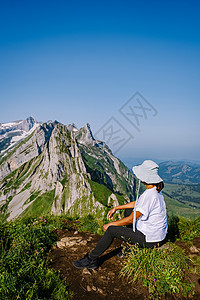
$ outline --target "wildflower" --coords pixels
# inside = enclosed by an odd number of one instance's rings
[[[44,222],[46,223],[47,221],[45,218]]]
[[[154,278],[153,280],[155,283],[156,279],[156,278]]]
[[[38,251],[36,250],[33,252],[38,253]]]
[[[44,251],[43,247],[42,249],[41,247],[41,251]]]
[[[36,218],[33,220],[36,221]]]
[[[153,285],[153,283],[150,283],[150,285]]]
[[[26,251],[27,254],[29,254],[29,251]]]
[[[42,219],[42,217],[39,217],[39,219]]]

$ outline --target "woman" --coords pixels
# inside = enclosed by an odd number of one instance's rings
[[[140,247],[152,248],[163,244],[167,233],[167,221],[165,201],[161,192],[164,186],[163,180],[158,174],[158,170],[159,166],[154,162],[150,160],[145,160],[141,165],[133,167],[133,172],[139,180],[139,184],[138,188],[136,201],[117,206],[110,210],[107,215],[107,219],[110,220],[115,212],[119,209],[126,209],[130,208],[134,210],[129,216],[117,221],[111,222],[103,226],[105,233],[90,254],[86,254],[84,258],[73,262],[73,264],[76,268],[83,269],[83,268],[94,269],[98,267],[97,260],[100,255],[110,246],[114,238],[118,238],[131,244],[135,244],[138,243]],[[144,184],[146,189],[142,195],[138,198],[140,185],[140,181]],[[133,224],[133,228],[122,227],[122,226],[132,224]]]

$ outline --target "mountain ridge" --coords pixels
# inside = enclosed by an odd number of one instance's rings
[[[123,203],[132,200],[134,188],[134,181],[133,176],[126,166],[117,158],[113,156],[112,152],[104,142],[95,140],[90,127],[88,123],[82,128],[78,130],[74,124],[65,125],[54,120],[38,125],[36,129],[2,157],[0,161],[0,204],[1,210],[9,214],[8,220],[15,218],[21,215],[30,214],[39,210],[48,210],[48,213],[57,214],[68,213],[72,215],[82,215],[90,213],[101,217],[105,214],[106,208],[114,202],[118,205],[120,201]],[[103,201],[98,197],[98,193],[93,191],[93,189],[101,191],[104,184]]]

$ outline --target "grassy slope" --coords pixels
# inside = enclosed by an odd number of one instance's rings
[[[165,187],[163,191],[163,194],[166,202],[168,213],[184,217],[194,218],[200,215],[200,192],[194,190],[192,185],[170,184],[165,184]]]
[[[43,194],[35,199],[35,200],[25,211],[24,210],[20,216],[21,217],[33,217],[50,214],[51,210],[55,195],[55,190],[56,189],[52,190]]]

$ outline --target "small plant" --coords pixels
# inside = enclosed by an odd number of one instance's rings
[[[181,294],[185,296],[191,296],[193,293],[193,284],[187,283],[185,276],[185,272],[189,267],[189,263],[183,251],[178,247],[170,243],[170,249],[166,250],[156,249],[146,249],[148,248],[141,249],[136,245],[130,247],[130,253],[126,259],[124,266],[121,272],[122,275],[126,275],[132,283],[140,281],[143,285],[148,287],[150,295],[153,299],[159,299],[161,295],[168,293],[177,294]]]
[[[182,240],[189,241],[193,240],[194,238],[200,236],[200,217],[193,219],[179,218],[178,225],[178,226],[180,237]]]

